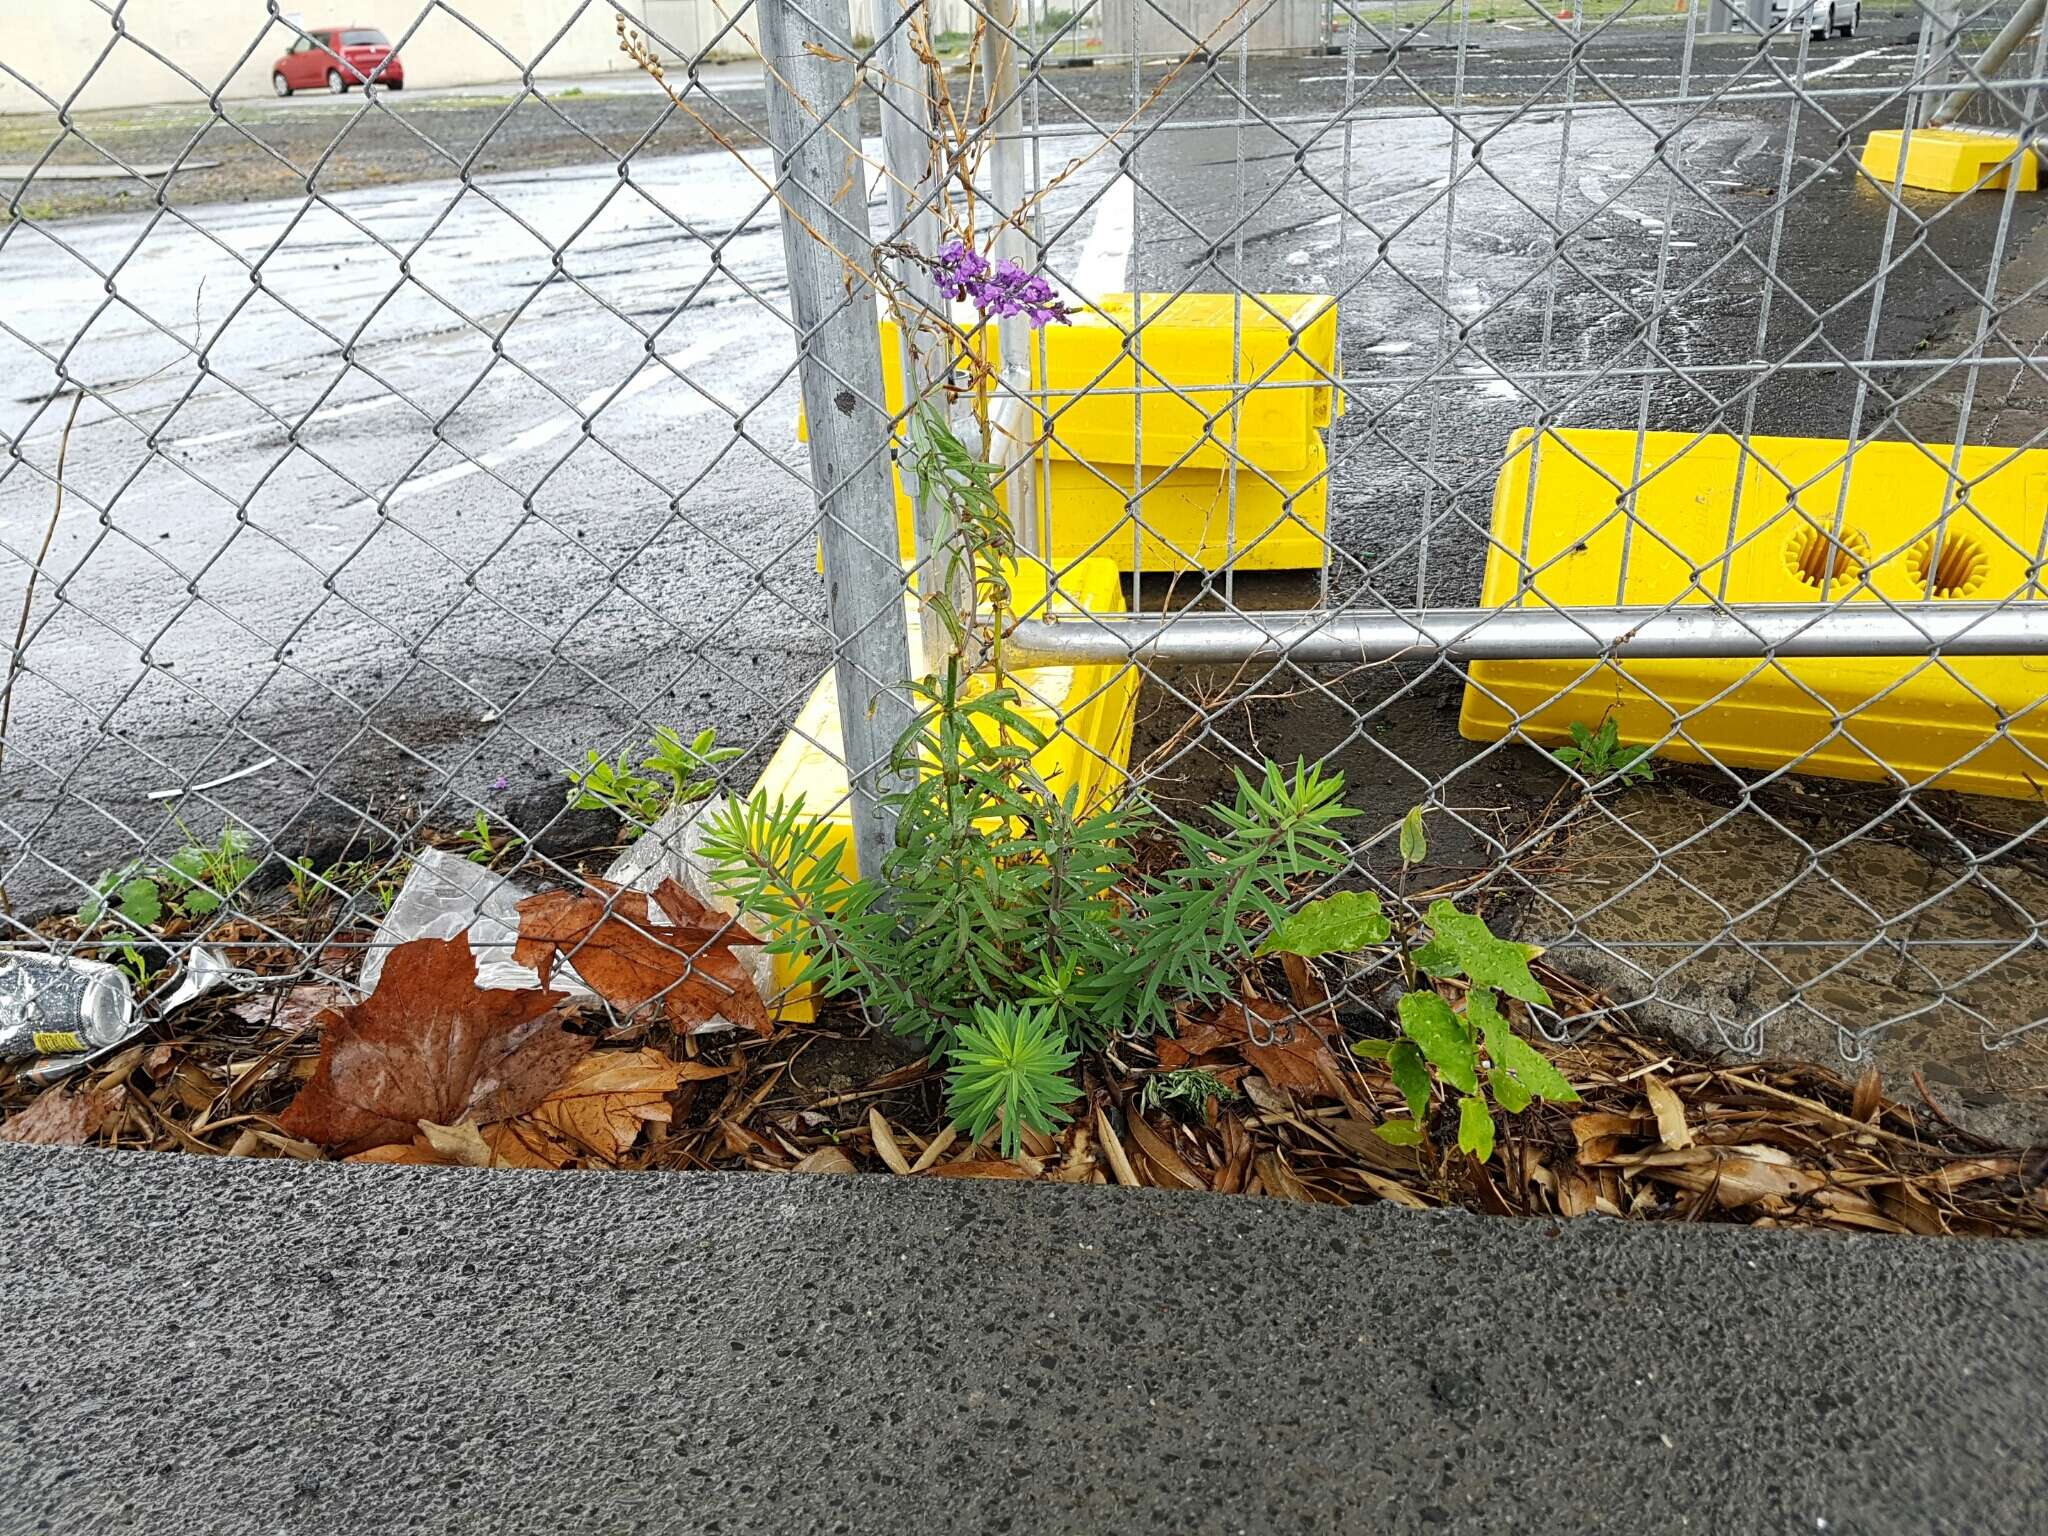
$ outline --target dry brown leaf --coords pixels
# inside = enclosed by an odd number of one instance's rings
[[[555,1171],[564,1168],[577,1153],[549,1135],[528,1117],[497,1123],[481,1128],[481,1135],[491,1151],[494,1167]]]
[[[1642,1081],[1648,1102],[1657,1124],[1660,1142],[1668,1150],[1679,1150],[1692,1146],[1694,1140],[1682,1103],[1677,1094],[1657,1074],[1648,1074]]]
[[[1882,1107],[1882,1083],[1879,1071],[1874,1063],[1865,1068],[1859,1076],[1853,1092],[1851,1114],[1854,1119],[1868,1123],[1874,1123]]]
[[[887,1122],[878,1108],[871,1107],[868,1116],[868,1125],[877,1154],[892,1171],[900,1176],[911,1173],[911,1165],[896,1140]]]
[[[1098,1108],[1096,1118],[1096,1133],[1117,1182],[1128,1187],[1140,1187],[1141,1182],[1105,1110]]]
[[[1266,1151],[1258,1154],[1255,1160],[1256,1171],[1268,1194],[1276,1198],[1303,1203],[1313,1203],[1311,1195],[1277,1152]]]
[[[673,880],[664,880],[652,896],[593,879],[584,888],[541,892],[519,902],[520,930],[514,960],[535,969],[545,987],[558,959],[567,959],[589,987],[626,1015],[658,1001],[670,1022],[683,1031],[697,1028],[716,1016],[766,1037],[773,1027],[750,972],[732,952],[734,945],[755,946],[763,942],[739,924],[697,902]]]
[[[835,1146],[826,1146],[813,1151],[794,1165],[793,1171],[798,1173],[817,1174],[852,1175],[858,1171],[843,1150]]]
[[[545,1099],[592,1042],[564,1032],[552,1011],[563,999],[562,994],[477,988],[475,962],[465,937],[414,940],[391,950],[375,993],[357,1005],[325,1015],[320,1057],[314,1073],[278,1121],[286,1133],[348,1152],[412,1140],[420,1120],[449,1126],[466,1119],[483,1124],[520,1114]]]
[[[1963,1160],[1946,1165],[1928,1176],[1924,1182],[1930,1187],[1945,1192],[1952,1192],[1968,1184],[1982,1180],[2016,1177],[2020,1170],[2020,1160],[2014,1156],[1991,1156]]]
[[[1341,1067],[1332,1045],[1338,1034],[1337,1022],[1325,1012],[1302,1017],[1289,1007],[1259,999],[1226,1001],[1206,1014],[1177,1013],[1176,1035],[1155,1037],[1153,1047],[1163,1070],[1196,1065],[1212,1069],[1236,1060],[1262,1075],[1275,1090],[1312,1102],[1337,1098]],[[1261,1033],[1273,1038],[1272,1044],[1256,1045],[1251,1037],[1255,1017]]]
[[[342,1160],[350,1164],[369,1164],[431,1166],[448,1166],[450,1161],[422,1140],[400,1144],[384,1144],[347,1156]]]
[[[422,1121],[419,1126],[420,1137],[439,1155],[452,1164],[469,1167],[488,1168],[494,1165],[493,1149],[486,1143],[475,1122],[465,1121],[453,1126],[439,1125],[429,1121]]]
[[[1283,952],[1281,958],[1290,993],[1297,1007],[1304,1012],[1312,1012],[1326,1008],[1329,1001],[1328,994],[1313,964],[1301,956]]]
[[[1208,1182],[1197,1175],[1174,1150],[1170,1144],[1146,1122],[1141,1114],[1133,1113],[1127,1116],[1126,1123],[1132,1137],[1147,1159],[1167,1177],[1189,1189],[1207,1190]]]
[[[1737,1150],[1706,1147],[1638,1154],[1621,1160],[1631,1169],[1691,1191],[1711,1190],[1718,1204],[1734,1208],[1765,1201],[1809,1196],[1829,1185],[1826,1175],[1795,1165],[1774,1147],[1746,1146]]]
[[[593,1052],[577,1062],[563,1081],[528,1117],[536,1128],[573,1150],[609,1163],[631,1149],[646,1123],[671,1121],[673,1110],[667,1099],[689,1075],[701,1076],[652,1047],[635,1050]]]
[[[255,993],[238,998],[229,1005],[230,1011],[246,1022],[296,1033],[316,1024],[325,1013],[347,1008],[355,995],[349,990],[335,985],[314,983],[294,987],[287,991],[269,994]]]
[[[1575,1117],[1571,1124],[1578,1151],[1578,1162],[1588,1166],[1605,1162],[1617,1155],[1624,1141],[1633,1139],[1639,1133],[1640,1123],[1634,1116],[1608,1112],[1592,1112]]]
[[[1371,1124],[1354,1116],[1342,1116],[1322,1123],[1320,1129],[1336,1140],[1345,1150],[1359,1161],[1383,1173],[1413,1173],[1421,1167],[1422,1157],[1419,1149],[1411,1146],[1397,1146],[1385,1140]]]
[[[977,1160],[939,1164],[925,1170],[921,1177],[944,1178],[1024,1180],[1034,1176],[1013,1160]]]
[[[1562,1170],[1558,1180],[1557,1201],[1560,1214],[1568,1218],[1574,1218],[1594,1212],[1597,1202],[1597,1189],[1593,1182],[1575,1169]]]
[[[930,1142],[910,1168],[911,1173],[922,1172],[937,1162],[944,1153],[951,1148],[958,1136],[958,1126],[950,1121]]]
[[[124,1102],[125,1089],[117,1086],[68,1092],[61,1086],[54,1086],[41,1093],[31,1105],[0,1124],[0,1142],[29,1145],[84,1146],[118,1114]]]

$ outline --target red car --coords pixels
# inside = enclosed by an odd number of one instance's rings
[[[354,85],[372,83],[394,90],[404,89],[403,65],[382,31],[363,27],[342,27],[313,30],[300,37],[273,66],[273,89],[282,98],[298,90],[325,87],[330,93],[341,94]]]

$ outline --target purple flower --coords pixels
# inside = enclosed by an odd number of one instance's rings
[[[495,779],[490,788],[492,793],[502,793],[510,786],[507,778],[502,775]]]
[[[1014,261],[1005,258],[993,264],[957,238],[939,250],[931,268],[940,290],[949,300],[970,300],[982,314],[1004,318],[1025,315],[1034,327],[1071,322],[1070,311],[1045,277],[1028,273]]]

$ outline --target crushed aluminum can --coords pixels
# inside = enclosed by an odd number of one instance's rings
[[[0,1061],[90,1053],[122,1042],[137,1031],[136,1008],[130,977],[117,967],[102,962],[24,950],[0,956]]]

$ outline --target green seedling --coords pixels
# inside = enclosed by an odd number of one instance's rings
[[[1588,728],[1583,722],[1573,721],[1570,727],[1573,745],[1556,748],[1552,754],[1556,761],[1574,770],[1595,785],[1611,779],[1621,786],[1654,780],[1654,768],[1648,760],[1649,747],[1640,745],[1624,745],[1620,742],[1618,722],[1611,715],[1604,718],[1597,728]]]

